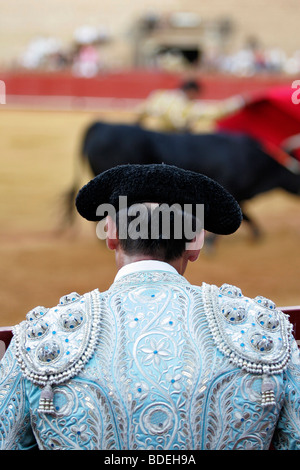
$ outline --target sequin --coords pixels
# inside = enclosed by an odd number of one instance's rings
[[[274,343],[271,337],[258,333],[256,333],[251,337],[250,342],[252,347],[256,350],[262,353],[266,353],[270,352],[273,348],[274,347]]]
[[[221,294],[234,298],[235,297],[242,297],[242,293],[241,289],[235,286],[227,284],[223,284],[220,288],[219,291],[220,289]]]
[[[234,324],[243,322],[246,318],[247,314],[245,308],[244,308],[240,306],[235,306],[234,303],[230,303],[232,304],[225,305],[222,309],[222,313],[227,321]]]
[[[46,341],[38,348],[37,353],[37,357],[40,362],[45,363],[49,363],[55,360],[59,357],[61,353],[61,349],[57,341]]]
[[[84,314],[82,310],[78,310],[70,309],[65,312],[61,314],[60,319],[61,317],[61,324],[63,329],[68,330],[74,330],[80,327],[82,324],[84,320]]]
[[[74,292],[71,293],[60,298],[59,304],[62,305],[66,305],[76,301],[80,299],[81,297],[78,293]]]
[[[40,319],[43,316],[49,311],[49,309],[42,306],[39,306],[31,310],[27,313],[26,318],[28,321],[32,321]]]
[[[275,312],[270,313],[269,311],[265,310],[263,311],[259,311],[257,315],[257,321],[260,326],[264,329],[274,331],[278,329],[279,325],[279,320]]]
[[[41,338],[43,336],[48,332],[49,328],[49,327],[46,321],[43,320],[38,322],[33,323],[29,323],[27,330],[27,337],[31,339]]]
[[[271,300],[266,298],[262,296],[256,296],[254,299],[255,302],[260,305],[271,310],[275,310],[276,308],[276,304],[272,301]]]

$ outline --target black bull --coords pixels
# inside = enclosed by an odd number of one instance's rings
[[[188,133],[174,134],[155,132],[144,129],[137,125],[117,124],[94,122],[86,131],[82,143],[81,156],[87,160],[94,175],[98,174],[116,165],[131,163],[145,164],[160,163],[172,164],[187,169],[207,175],[225,187],[236,199],[241,204],[257,195],[277,188],[281,188],[292,194],[300,194],[300,175],[291,172],[278,163],[265,152],[257,141],[244,134],[223,133],[193,134]],[[78,188],[75,183],[69,194],[69,200],[73,202],[73,196]],[[254,233],[257,228],[253,222],[244,214],[244,219],[251,223]]]

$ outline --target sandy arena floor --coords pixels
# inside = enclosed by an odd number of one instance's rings
[[[52,306],[57,304],[61,296],[72,291],[83,293],[97,287],[101,290],[108,288],[116,273],[113,253],[107,250],[105,244],[96,238],[95,226],[77,217],[75,226],[62,234],[57,233],[61,212],[61,195],[69,188],[73,177],[74,163],[81,135],[86,125],[96,117],[96,113],[90,112],[21,111],[2,107],[0,114],[1,175],[0,198],[0,221],[1,225],[0,240],[0,293],[1,303],[0,326],[12,325],[23,320],[27,311],[38,305]],[[273,299],[279,305],[300,305],[299,272],[300,250],[300,200],[280,191],[275,191],[266,195],[260,196],[248,203],[248,211],[258,220],[264,235],[258,243],[253,240],[246,226],[242,227],[234,236],[220,238],[214,255],[203,252],[199,260],[188,268],[186,276],[190,282],[199,284],[203,281],[219,285],[225,282],[239,285],[248,296],[263,295]],[[131,116],[127,113],[105,112],[98,115],[100,119],[113,120],[129,120]],[[89,179],[90,175],[86,170],[82,177],[82,185]]]

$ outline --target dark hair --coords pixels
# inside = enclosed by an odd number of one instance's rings
[[[189,80],[183,82],[180,87],[183,91],[193,90],[197,92],[200,92],[202,88],[202,85],[198,82],[194,80]]]
[[[117,213],[116,220],[116,225],[121,247],[127,255],[142,255],[152,256],[157,259],[167,261],[171,261],[180,257],[186,249],[186,244],[192,240],[195,236],[186,236],[185,232],[183,229],[185,223],[189,223],[190,228],[195,232],[195,230],[200,231],[196,223],[196,218],[191,214],[184,212],[179,205],[174,204],[170,207],[166,205],[157,205],[155,209],[148,204],[137,204],[128,208],[124,209]],[[181,228],[178,233],[178,220]],[[134,221],[134,234],[131,226]],[[164,221],[169,222],[166,227]],[[142,205],[145,210],[140,210]],[[137,212],[139,214],[137,221]],[[133,215],[134,209],[136,211]]]

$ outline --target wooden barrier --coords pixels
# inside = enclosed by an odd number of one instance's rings
[[[8,347],[12,337],[12,328],[10,327],[0,327],[0,361],[3,356],[5,352]]]
[[[70,96],[74,98],[83,97],[126,99],[144,99],[155,89],[173,89],[180,85],[184,77],[178,73],[171,73],[155,70],[132,69],[119,71],[104,72],[92,78],[76,77],[67,71],[58,73],[15,71],[0,71],[0,78],[6,85],[7,104],[9,104],[9,96],[54,97]],[[199,80],[203,85],[201,92],[201,99],[216,100],[223,99],[238,94],[258,92],[277,86],[291,86],[291,77],[286,75],[269,75],[249,77],[237,77],[228,75],[199,73]]]

